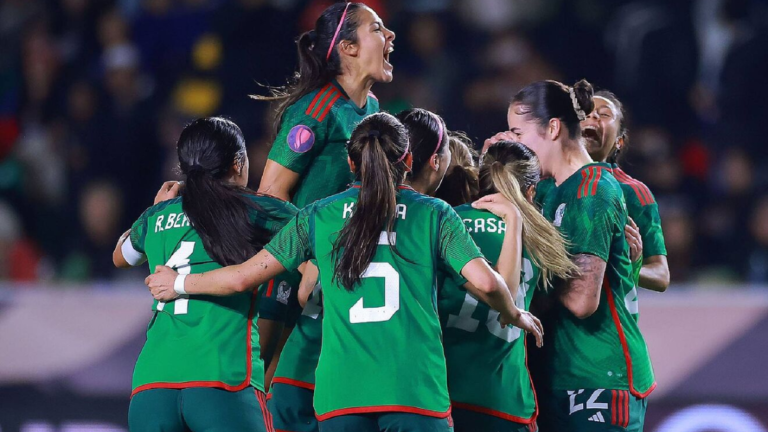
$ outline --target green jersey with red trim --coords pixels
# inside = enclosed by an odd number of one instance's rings
[[[448,375],[448,386],[452,405],[457,408],[475,411],[523,424],[533,423],[537,411],[535,395],[526,363],[525,335],[520,328],[512,326],[501,327],[498,320],[499,314],[484,303],[479,301],[462,287],[464,280],[452,278],[445,281],[440,292],[439,305]],[[485,256],[495,265],[501,252],[506,226],[502,219],[487,211],[475,209],[466,204],[455,208],[466,228]],[[515,302],[518,308],[528,311],[534,290],[540,277],[540,269],[535,266],[525,251],[523,251],[521,281]]]
[[[258,294],[254,292],[224,297],[197,295],[183,296],[171,302],[153,301],[152,309],[154,313],[147,330],[147,339],[136,363],[133,378],[133,394],[152,388],[214,387],[236,392],[250,385],[263,391],[264,369],[258,341],[258,330],[254,319],[258,306]],[[130,238],[123,243],[123,254],[130,263],[139,263],[145,256],[152,272],[157,265],[167,265],[181,274],[197,274],[222,267],[209,256],[198,233],[191,226],[182,209],[182,199],[178,197],[155,205],[146,210],[132,226]],[[299,211],[293,205],[271,197],[248,195],[252,200],[251,223],[274,234],[278,232]]]
[[[399,188],[394,232],[379,235],[379,246],[370,265],[353,291],[343,288],[333,276],[337,258],[331,251],[345,222],[352,216],[358,197],[358,185],[346,191],[315,203],[303,209],[265,248],[289,270],[309,259],[317,259],[323,296],[322,348],[317,368],[314,406],[319,420],[347,414],[379,412],[406,412],[444,418],[450,414],[450,403],[447,390],[445,361],[436,304],[436,282],[438,269],[444,266],[458,275],[469,261],[482,256],[455,211],[443,201],[422,195],[404,186]],[[397,248],[397,255],[389,245]]]
[[[560,303],[556,304],[555,318],[547,332],[552,344],[549,367],[552,374],[552,385],[554,389],[570,390],[588,388],[629,390],[637,397],[646,397],[655,387],[654,376],[647,347],[636,321],[630,312],[634,289],[632,266],[624,230],[627,222],[627,210],[621,186],[608,169],[598,164],[587,164],[546,195],[543,210],[544,216],[560,229],[568,241],[568,251],[572,254],[591,254],[607,262],[598,310],[586,319],[579,319]]]
[[[315,389],[315,373],[320,355],[322,335],[322,297],[319,283],[318,283],[302,311],[282,351],[272,382],[292,385],[311,390]]]
[[[292,201],[299,209],[317,200],[345,190],[354,179],[348,166],[346,145],[356,125],[368,115],[379,112],[379,102],[373,95],[369,94],[365,107],[359,108],[347,96],[336,80],[307,94],[285,110],[277,136],[269,154],[269,159],[299,174],[300,179],[293,192]]]

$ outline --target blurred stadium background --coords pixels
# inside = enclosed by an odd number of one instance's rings
[[[310,26],[330,1],[271,0],[0,0],[0,429],[4,432],[125,431],[132,367],[141,345],[151,302],[141,281],[148,270],[116,271],[110,258],[116,239],[150,203],[161,181],[175,178],[175,140],[187,120],[214,114],[229,116],[241,126],[249,143],[252,186],[257,185],[270,143],[270,105],[246,97],[267,92],[260,84],[282,85],[297,61],[292,39]],[[650,186],[660,205],[673,283],[667,294],[641,293],[641,323],[651,349],[659,382],[648,412],[648,432],[768,431],[768,239],[768,148],[764,131],[768,110],[768,0],[375,0],[367,1],[397,33],[394,83],[373,87],[385,110],[395,112],[412,105],[441,112],[450,128],[466,131],[479,142],[506,127],[505,113],[509,98],[527,82],[549,78],[571,83],[583,77],[618,94],[630,110],[630,136],[624,169]]]

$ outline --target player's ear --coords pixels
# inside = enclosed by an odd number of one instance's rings
[[[547,130],[549,139],[553,141],[557,140],[561,133],[562,129],[562,124],[559,118],[552,118],[549,122]]]
[[[349,56],[353,57],[357,57],[359,54],[359,45],[347,40],[343,40],[339,45],[340,51]]]
[[[354,175],[356,171],[356,167],[355,164],[348,155],[348,158],[347,158],[350,169],[350,170]]]
[[[430,167],[436,171],[439,171],[439,157],[435,152],[430,158],[429,163]]]
[[[406,172],[412,172],[413,156],[414,155],[410,152],[409,151],[404,160],[406,167]]]
[[[536,190],[535,185],[530,185],[525,192],[525,194],[526,198],[529,203],[533,204],[535,198],[536,192]]]

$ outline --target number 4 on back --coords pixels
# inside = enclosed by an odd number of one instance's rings
[[[195,242],[182,241],[179,247],[171,256],[165,265],[174,269],[180,274],[190,274],[191,270],[191,266],[189,265],[190,257],[194,250]],[[180,298],[174,300],[174,315],[188,314],[188,298]],[[166,302],[158,302],[157,307],[158,312],[164,309]]]

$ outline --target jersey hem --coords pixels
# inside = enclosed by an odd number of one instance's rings
[[[530,418],[525,418],[519,417],[489,408],[471,404],[452,401],[452,408],[462,409],[492,416],[516,423],[528,425],[534,422],[536,418],[536,410]]]
[[[293,379],[280,377],[275,377],[271,380],[273,384],[277,383],[282,384],[289,385],[314,391],[315,389],[315,384]]]
[[[611,313],[621,344],[627,368],[628,380],[628,388],[631,394],[639,399],[643,399],[650,395],[656,387],[657,383],[654,381],[652,385],[644,392],[640,392],[634,388],[633,378],[632,361],[625,335],[616,308],[613,293],[606,276],[603,282],[603,288],[606,292],[608,302]]]
[[[254,300],[257,294],[257,290],[254,290],[251,299],[251,304],[249,310],[249,314],[248,325],[246,335],[246,346],[247,350],[246,355],[246,377],[242,383],[235,385],[227,384],[221,381],[188,381],[177,383],[162,382],[145,384],[137,387],[131,393],[131,398],[138,393],[144,391],[154,389],[178,389],[202,387],[213,388],[220,388],[224,390],[233,392],[240,391],[251,385],[252,365],[252,346],[251,342],[252,332],[252,325],[255,309],[255,304]]]
[[[441,412],[423,409],[414,407],[398,405],[383,405],[382,406],[356,407],[346,408],[331,411],[321,415],[316,413],[316,417],[318,421],[323,421],[332,418],[344,415],[355,414],[379,413],[388,412],[401,412],[439,418],[448,418],[451,413],[450,405],[446,412]]]

